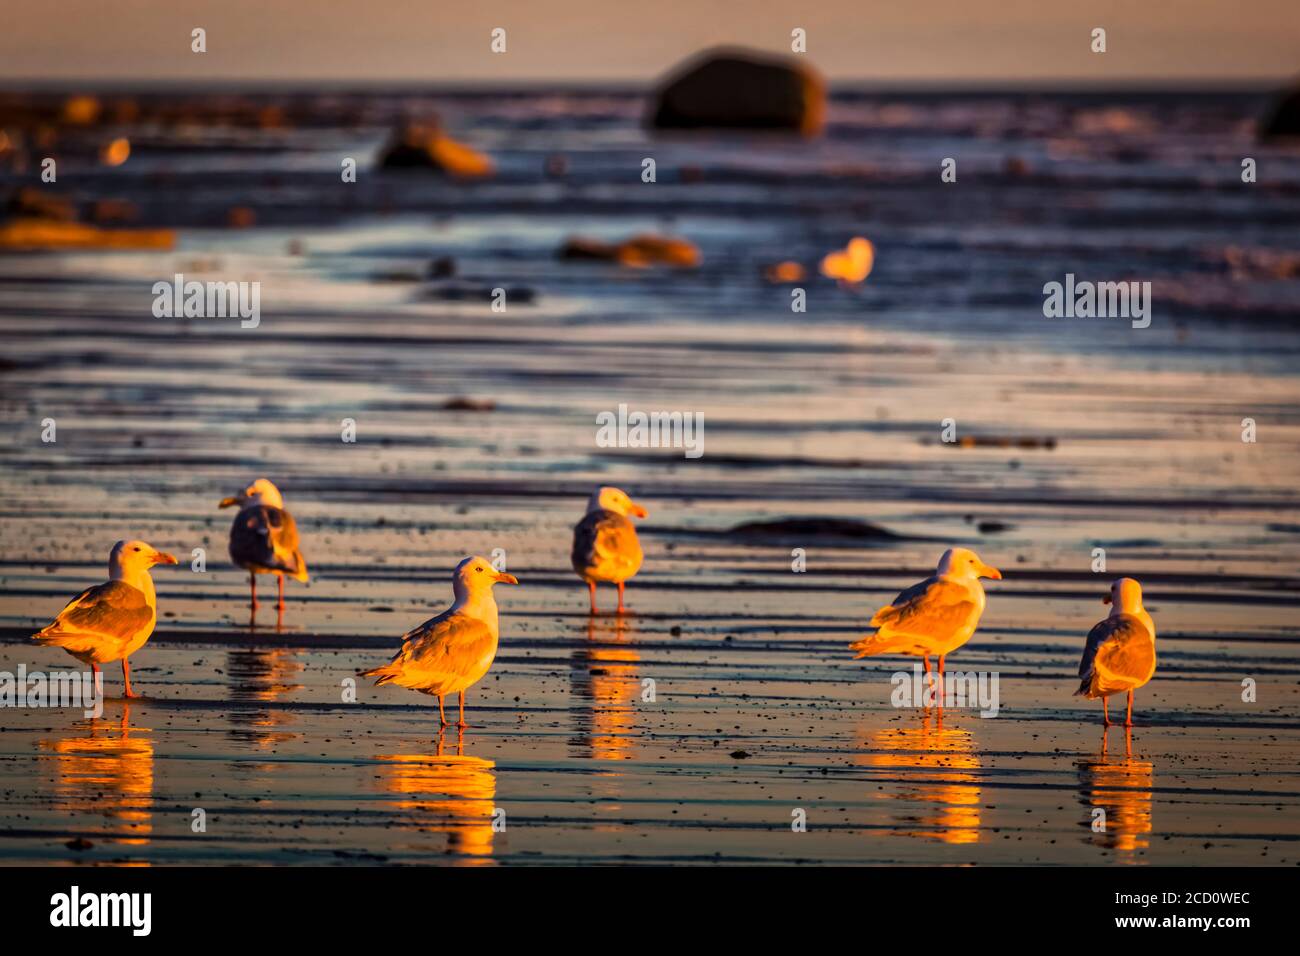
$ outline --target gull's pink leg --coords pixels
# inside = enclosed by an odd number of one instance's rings
[[[282,575],[277,575],[278,585],[278,608],[282,613],[284,609],[284,576]]]
[[[444,699],[443,695],[438,695],[439,711],[440,714],[441,726],[444,727],[448,725],[448,721],[446,720],[443,707]]]
[[[596,600],[596,583],[593,581],[588,581],[590,600],[590,614],[594,616],[598,612]]]
[[[617,613],[621,615],[621,614],[625,613],[624,598],[624,594],[625,582],[618,582],[617,586],[618,590],[618,604]]]
[[[1132,727],[1132,708],[1134,692],[1131,689],[1128,693],[1127,712],[1125,727]]]
[[[256,594],[256,578],[254,573],[250,571],[249,577],[250,579],[251,608],[255,610],[259,607]]]
[[[125,696],[128,698],[136,698],[140,696],[132,691],[129,674],[129,667],[127,658],[123,657],[122,662],[125,690]]]
[[[1108,713],[1108,697],[1103,696],[1103,704],[1104,726],[1109,727],[1111,724]]]
[[[942,707],[945,701],[944,694],[944,659],[945,655],[939,655],[938,662],[938,698],[939,706]]]
[[[925,688],[928,688],[930,684],[931,667],[930,658],[928,654],[923,655],[924,665],[924,671],[926,675]]]
[[[465,699],[465,691],[462,690],[459,694],[459,715],[458,728],[464,728],[468,726],[465,721],[464,711]]]

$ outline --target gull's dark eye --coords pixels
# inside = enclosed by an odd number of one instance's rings
[[[138,553],[141,549],[139,547],[135,547],[133,550]]]
[[[475,568],[476,571],[481,573],[484,569],[480,566]]]

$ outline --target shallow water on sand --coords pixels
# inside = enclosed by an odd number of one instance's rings
[[[1224,279],[1210,249],[1283,243],[1273,213],[1298,208],[1293,187],[1210,203],[1194,177],[1241,145],[1240,104],[1203,128],[1152,107],[1148,149],[1176,129],[1183,149],[1134,164],[1044,149],[1036,166],[1054,185],[1000,181],[936,201],[917,178],[842,180],[826,164],[961,147],[1000,162],[997,134],[955,125],[937,145],[907,126],[866,138],[849,120],[806,156],[666,145],[665,172],[692,157],[707,170],[808,163],[798,182],[716,183],[694,205],[667,181],[644,186],[615,161],[643,148],[617,107],[585,132],[587,175],[550,198],[536,168],[558,134],[516,103],[485,133],[506,182],[430,191],[451,219],[415,214],[247,230],[184,229],[175,253],[0,257],[0,405],[7,428],[0,452],[0,670],[65,668],[72,659],[26,642],[77,591],[99,580],[112,541],[137,535],[183,559],[157,572],[161,624],[131,666],[142,701],[110,700],[99,722],[69,710],[0,710],[0,862],[577,862],[1300,863],[1300,508],[1300,397],[1294,280]],[[1000,674],[997,717],[949,707],[942,716],[890,706],[890,675],[911,660],[853,661],[847,649],[871,614],[958,543],[1000,568],[979,633],[947,666]],[[343,681],[389,657],[399,635],[445,605],[456,560],[502,547],[521,588],[498,587],[503,642],[492,672],[469,696],[470,730],[438,736],[433,702],[398,689],[359,686],[357,703],[343,703]],[[1079,653],[1111,576],[1139,577],[1159,630],[1159,672],[1137,696],[1131,743],[1120,726],[1103,743],[1098,703],[1073,698]],[[215,503],[261,474],[279,483],[300,527],[313,582],[292,583],[282,629],[266,605],[249,628],[246,581],[224,557],[230,515]],[[587,617],[585,591],[568,566],[571,528],[598,483],[619,484],[647,505],[645,568],[629,588],[630,618]],[[1071,269],[1111,278],[1168,270],[1169,289],[1215,291],[1208,304],[1158,296],[1153,326],[1041,317],[1041,284]],[[699,243],[705,265],[688,276],[557,262],[553,249],[571,231],[611,237],[663,222],[641,199],[661,187],[673,230]],[[809,279],[809,313],[790,315],[788,291],[759,280],[760,262],[828,247],[859,231],[877,241],[877,272],[858,294]],[[263,324],[151,318],[151,284],[174,274],[263,282]],[[596,447],[595,415],[618,406],[703,412],[706,454]],[[535,301],[492,314],[485,303],[431,300],[423,284],[391,278],[450,253],[469,283],[529,287]],[[741,522],[794,517],[864,520],[894,535],[849,541],[812,534],[759,538],[730,531]],[[1053,439],[1054,447],[955,447],[938,441],[945,417],[965,436]],[[446,409],[458,395],[496,402],[489,412]],[[186,568],[193,548],[207,549],[207,572]],[[1241,442],[1242,418],[1258,421],[1259,442]],[[356,419],[357,444],[338,440],[343,418]],[[44,418],[58,421],[58,443],[39,441]],[[790,571],[794,547],[807,549],[807,573]],[[1107,573],[1093,573],[1093,548],[1106,548]],[[193,809],[206,810],[207,833],[191,832]],[[1257,682],[1258,702],[1242,702],[1243,679]]]

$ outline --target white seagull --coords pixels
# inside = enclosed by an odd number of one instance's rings
[[[121,660],[126,698],[136,698],[130,683],[128,657],[143,646],[153,634],[157,619],[155,590],[149,569],[158,564],[177,564],[177,559],[142,541],[117,541],[109,557],[109,581],[90,587],[77,596],[60,612],[55,621],[32,636],[40,644],[62,648],[98,674],[99,665]]]
[[[1150,681],[1156,668],[1155,636],[1156,632],[1154,621],[1143,606],[1141,587],[1137,580],[1125,577],[1113,581],[1109,593],[1101,600],[1112,606],[1109,616],[1094,626],[1088,636],[1079,670],[1080,685],[1075,694],[1091,699],[1102,698],[1104,726],[1110,726],[1107,697],[1113,693],[1128,692],[1126,727],[1132,727],[1133,692]]]
[[[635,529],[628,515],[644,518],[648,516],[647,509],[633,501],[620,488],[602,485],[591,495],[585,517],[575,526],[571,557],[572,565],[579,576],[589,585],[590,614],[596,614],[596,584],[601,581],[617,583],[618,593],[618,614],[625,613],[624,596],[625,582],[637,573],[643,561],[643,554]]]
[[[891,654],[923,656],[926,674],[931,672],[930,655],[938,655],[938,682],[942,701],[944,657],[972,638],[984,609],[987,599],[979,578],[1002,579],[1000,571],[984,563],[972,550],[954,547],[942,555],[934,575],[900,593],[893,602],[877,611],[869,623],[879,629],[849,646],[858,653],[855,658]]]
[[[495,583],[519,584],[513,575],[496,571],[489,561],[481,557],[467,557],[459,563],[452,577],[454,601],[450,608],[403,635],[403,646],[388,664],[363,672],[361,676],[378,678],[375,686],[391,683],[437,697],[442,727],[447,726],[443,703],[446,694],[459,694],[459,728],[467,726],[464,719],[465,691],[485,676],[494,660],[499,640],[498,610],[492,593]]]
[[[239,494],[223,499],[219,504],[220,508],[238,505],[240,509],[230,529],[229,551],[232,561],[249,572],[251,606],[255,611],[259,606],[256,595],[256,574],[263,573],[275,574],[278,582],[278,610],[284,610],[284,578],[287,574],[302,582],[308,581],[307,565],[299,549],[299,540],[294,519],[284,507],[282,496],[277,487],[266,478],[260,478]]]

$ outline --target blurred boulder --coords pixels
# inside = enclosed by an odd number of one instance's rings
[[[789,131],[811,136],[821,131],[825,116],[826,84],[815,71],[793,57],[780,57],[748,50],[721,48],[707,51],[669,75],[656,92],[649,118],[650,126],[660,129],[731,129]]]
[[[1260,128],[1260,138],[1267,139],[1300,138],[1300,83],[1290,89],[1282,92],[1278,97]]]

